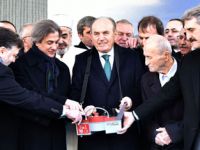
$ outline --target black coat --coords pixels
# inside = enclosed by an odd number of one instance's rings
[[[75,47],[84,49],[88,50],[88,49],[82,41],[79,43],[80,44],[73,46]]]
[[[52,98],[60,104],[63,105],[65,102],[70,89],[70,76],[68,67],[63,63],[56,58],[55,59],[55,63],[59,71],[59,73],[56,82],[56,88],[52,92],[48,93],[47,84],[46,65],[46,61],[45,57],[48,57],[40,51],[35,45],[28,52],[28,53],[22,56],[13,66],[13,70],[15,74],[16,80],[24,87],[35,91],[44,95]],[[66,148],[65,141],[66,143],[65,127],[64,120],[49,121],[45,118],[41,118],[41,116],[35,116],[35,114],[29,115],[24,114],[22,122],[22,126],[20,128],[21,132],[20,135],[21,141],[21,145],[20,149],[23,150],[65,150]]]
[[[15,81],[14,76],[10,68],[9,68],[5,66],[0,63],[0,117],[1,121],[0,126],[0,149],[3,150],[17,150],[18,146],[18,133],[19,122],[19,118],[14,115],[18,111],[17,106],[19,110],[26,109],[26,113],[30,113],[28,111],[34,112],[45,116],[52,119],[59,118],[62,112],[62,105],[50,99],[42,97],[43,96],[36,94],[38,93],[31,92],[23,88]]]
[[[149,120],[145,123],[145,129],[144,136],[148,137],[148,139],[147,139],[150,143],[151,144],[156,145],[155,143],[156,129],[160,127],[165,127],[167,131],[167,132],[172,140],[173,144],[168,145],[170,146],[165,146],[166,148],[164,149],[176,150],[180,149],[181,150],[183,145],[183,128],[182,124],[183,110],[183,101],[180,99],[176,100],[175,99],[176,102],[171,104],[171,105],[165,107],[154,115],[153,115],[151,119],[147,119]],[[161,87],[161,86],[158,73],[157,73],[148,72],[143,75],[141,85],[142,91],[142,95],[144,102],[153,96],[154,96],[160,91]],[[161,147],[156,149],[162,149],[164,148],[160,146]],[[158,147],[160,147],[159,146],[155,146]]]
[[[199,131],[200,111],[200,56],[200,49],[196,49],[187,55],[182,59],[182,63],[177,73],[162,89],[156,96],[151,98],[147,102],[140,106],[135,110],[139,117],[139,118],[143,119],[149,115],[149,114],[154,112],[157,109],[161,108],[162,106],[169,105],[170,102],[175,99],[180,98],[178,97],[183,96],[184,104],[184,150],[191,150],[196,136]]]
[[[99,59],[99,55],[96,49],[92,49],[92,56],[91,69],[89,78],[88,83],[88,87],[86,93],[86,97],[84,102],[84,106],[91,105],[102,107],[108,110],[112,114],[113,108],[117,108],[119,106],[120,96],[117,72],[116,71],[116,63],[114,58],[113,67],[110,81],[109,83],[107,79],[100,61]],[[133,100],[133,104],[134,108],[138,106],[141,102],[140,83],[140,78],[144,71],[139,58],[137,54],[133,51],[114,45],[114,56],[117,50],[119,57],[119,71],[123,96],[130,96]],[[121,135],[111,134],[106,136],[105,133],[97,133],[90,136],[84,137],[79,138],[79,150],[93,150],[91,149],[99,150],[129,150],[133,149],[135,150],[139,149],[139,139],[137,131],[135,126],[126,133],[128,134]],[[72,99],[78,100],[80,99],[81,89],[83,83],[83,79],[86,67],[87,58],[91,51],[87,51],[77,56],[76,55],[76,59],[73,71],[72,84],[72,90],[71,94]]]

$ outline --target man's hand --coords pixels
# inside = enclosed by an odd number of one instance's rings
[[[86,106],[84,109],[85,116],[89,116],[94,113],[96,112],[96,108],[92,105],[88,105],[90,106]]]
[[[72,123],[75,124],[76,123],[80,124],[82,120],[82,114],[79,110],[73,109],[69,109],[65,106],[63,107],[65,110],[65,114],[63,114],[67,116],[65,117],[67,117],[73,121]]]
[[[134,38],[129,38],[126,42],[126,48],[131,48],[132,49],[137,47],[138,45],[138,39],[133,37]]]
[[[83,112],[83,109],[81,105],[77,102],[73,100],[67,99],[65,103],[65,105],[68,109],[73,110],[81,110],[79,111]]]
[[[120,107],[119,105],[120,109],[123,105],[125,105],[125,109],[126,111],[130,109],[132,106],[132,101],[129,97],[126,97],[122,98],[122,99],[120,103]]]
[[[123,128],[119,130],[118,130],[117,134],[124,134],[127,130],[133,123],[135,120],[133,116],[132,112],[124,112],[124,117]]]
[[[172,142],[172,141],[170,137],[165,128],[159,128],[155,130],[158,132],[158,133],[155,138],[155,143],[161,146],[168,145]]]

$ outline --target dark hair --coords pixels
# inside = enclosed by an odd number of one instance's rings
[[[148,26],[152,26],[156,28],[154,29],[156,29],[158,34],[160,35],[164,35],[164,27],[162,21],[158,18],[154,16],[147,16],[145,17],[144,17],[139,21],[138,26],[138,31],[141,30],[142,32],[146,32],[145,31]]]
[[[78,34],[84,35],[83,34],[84,27],[91,27],[92,24],[96,18],[92,16],[86,16],[81,19],[79,21],[77,25],[77,30]]]
[[[13,46],[18,46],[16,47],[21,48],[23,47],[23,43],[21,39],[19,38],[18,34],[17,34],[10,30],[2,27],[0,27],[0,46],[2,46],[6,48],[11,48]]]
[[[16,26],[11,22],[7,20],[1,20],[0,23],[4,23],[12,25],[14,27],[15,31],[17,31]]]
[[[38,22],[34,25],[32,33],[32,41],[35,43],[40,43],[48,34],[58,32],[59,34],[59,36],[61,36],[61,32],[60,28],[54,21],[50,20],[42,20]]]
[[[168,21],[168,22],[175,21],[179,21],[183,26],[184,24],[184,23],[182,19],[177,18],[173,18]]]

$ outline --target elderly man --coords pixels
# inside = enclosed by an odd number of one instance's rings
[[[180,48],[179,50],[178,43],[178,36],[180,35],[181,31],[183,28],[183,21],[180,19],[170,19],[167,24],[165,28],[165,36],[168,40],[170,43],[172,47],[172,51],[173,49],[172,53],[175,58],[180,59],[181,57]]]
[[[141,84],[143,100],[145,101],[157,94],[160,89],[169,81],[171,77],[173,77],[176,72],[178,64],[176,60],[171,56],[172,50],[171,46],[167,39],[162,36],[158,35],[152,35],[146,42],[144,49],[145,62],[149,69],[149,71],[143,75]],[[181,100],[173,100],[177,103],[165,107],[151,118],[145,125],[146,130],[144,133],[144,137],[148,137],[147,139],[151,150],[164,150],[162,149],[171,150],[181,150],[183,145],[182,140],[182,126],[180,122],[182,119],[183,108],[183,104]],[[164,148],[163,145],[167,145]]]
[[[81,53],[85,51],[85,49],[74,47],[72,44],[72,18],[71,20],[70,16],[62,14],[56,14],[58,15],[54,15],[51,19],[57,23],[60,28],[61,32],[61,36],[59,41],[58,42],[58,48],[56,56],[59,60],[63,62],[68,66],[70,73],[71,77],[72,75],[72,71],[74,64],[76,55]]]
[[[142,120],[150,114],[154,112],[163,106],[168,105],[172,102],[173,99],[176,99],[182,96],[184,101],[184,150],[200,150],[200,143],[199,124],[200,118],[199,113],[200,97],[199,93],[200,85],[200,75],[199,77],[200,69],[199,71],[200,65],[200,5],[189,10],[185,13],[183,17],[184,23],[184,27],[186,31],[187,39],[191,41],[192,47],[194,50],[187,55],[186,55],[181,64],[180,68],[176,74],[162,89],[157,95],[151,98],[145,103],[140,106],[132,112],[125,113],[125,121],[124,123],[125,127],[118,133],[122,133],[126,131],[128,127],[132,124],[134,120]]]

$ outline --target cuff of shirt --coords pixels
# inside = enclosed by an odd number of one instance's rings
[[[138,115],[134,112],[136,111],[132,111],[133,116],[135,120],[139,120],[139,119]]]
[[[65,106],[63,106],[62,115],[61,114],[60,118],[65,118],[67,113],[67,108],[66,110]]]

